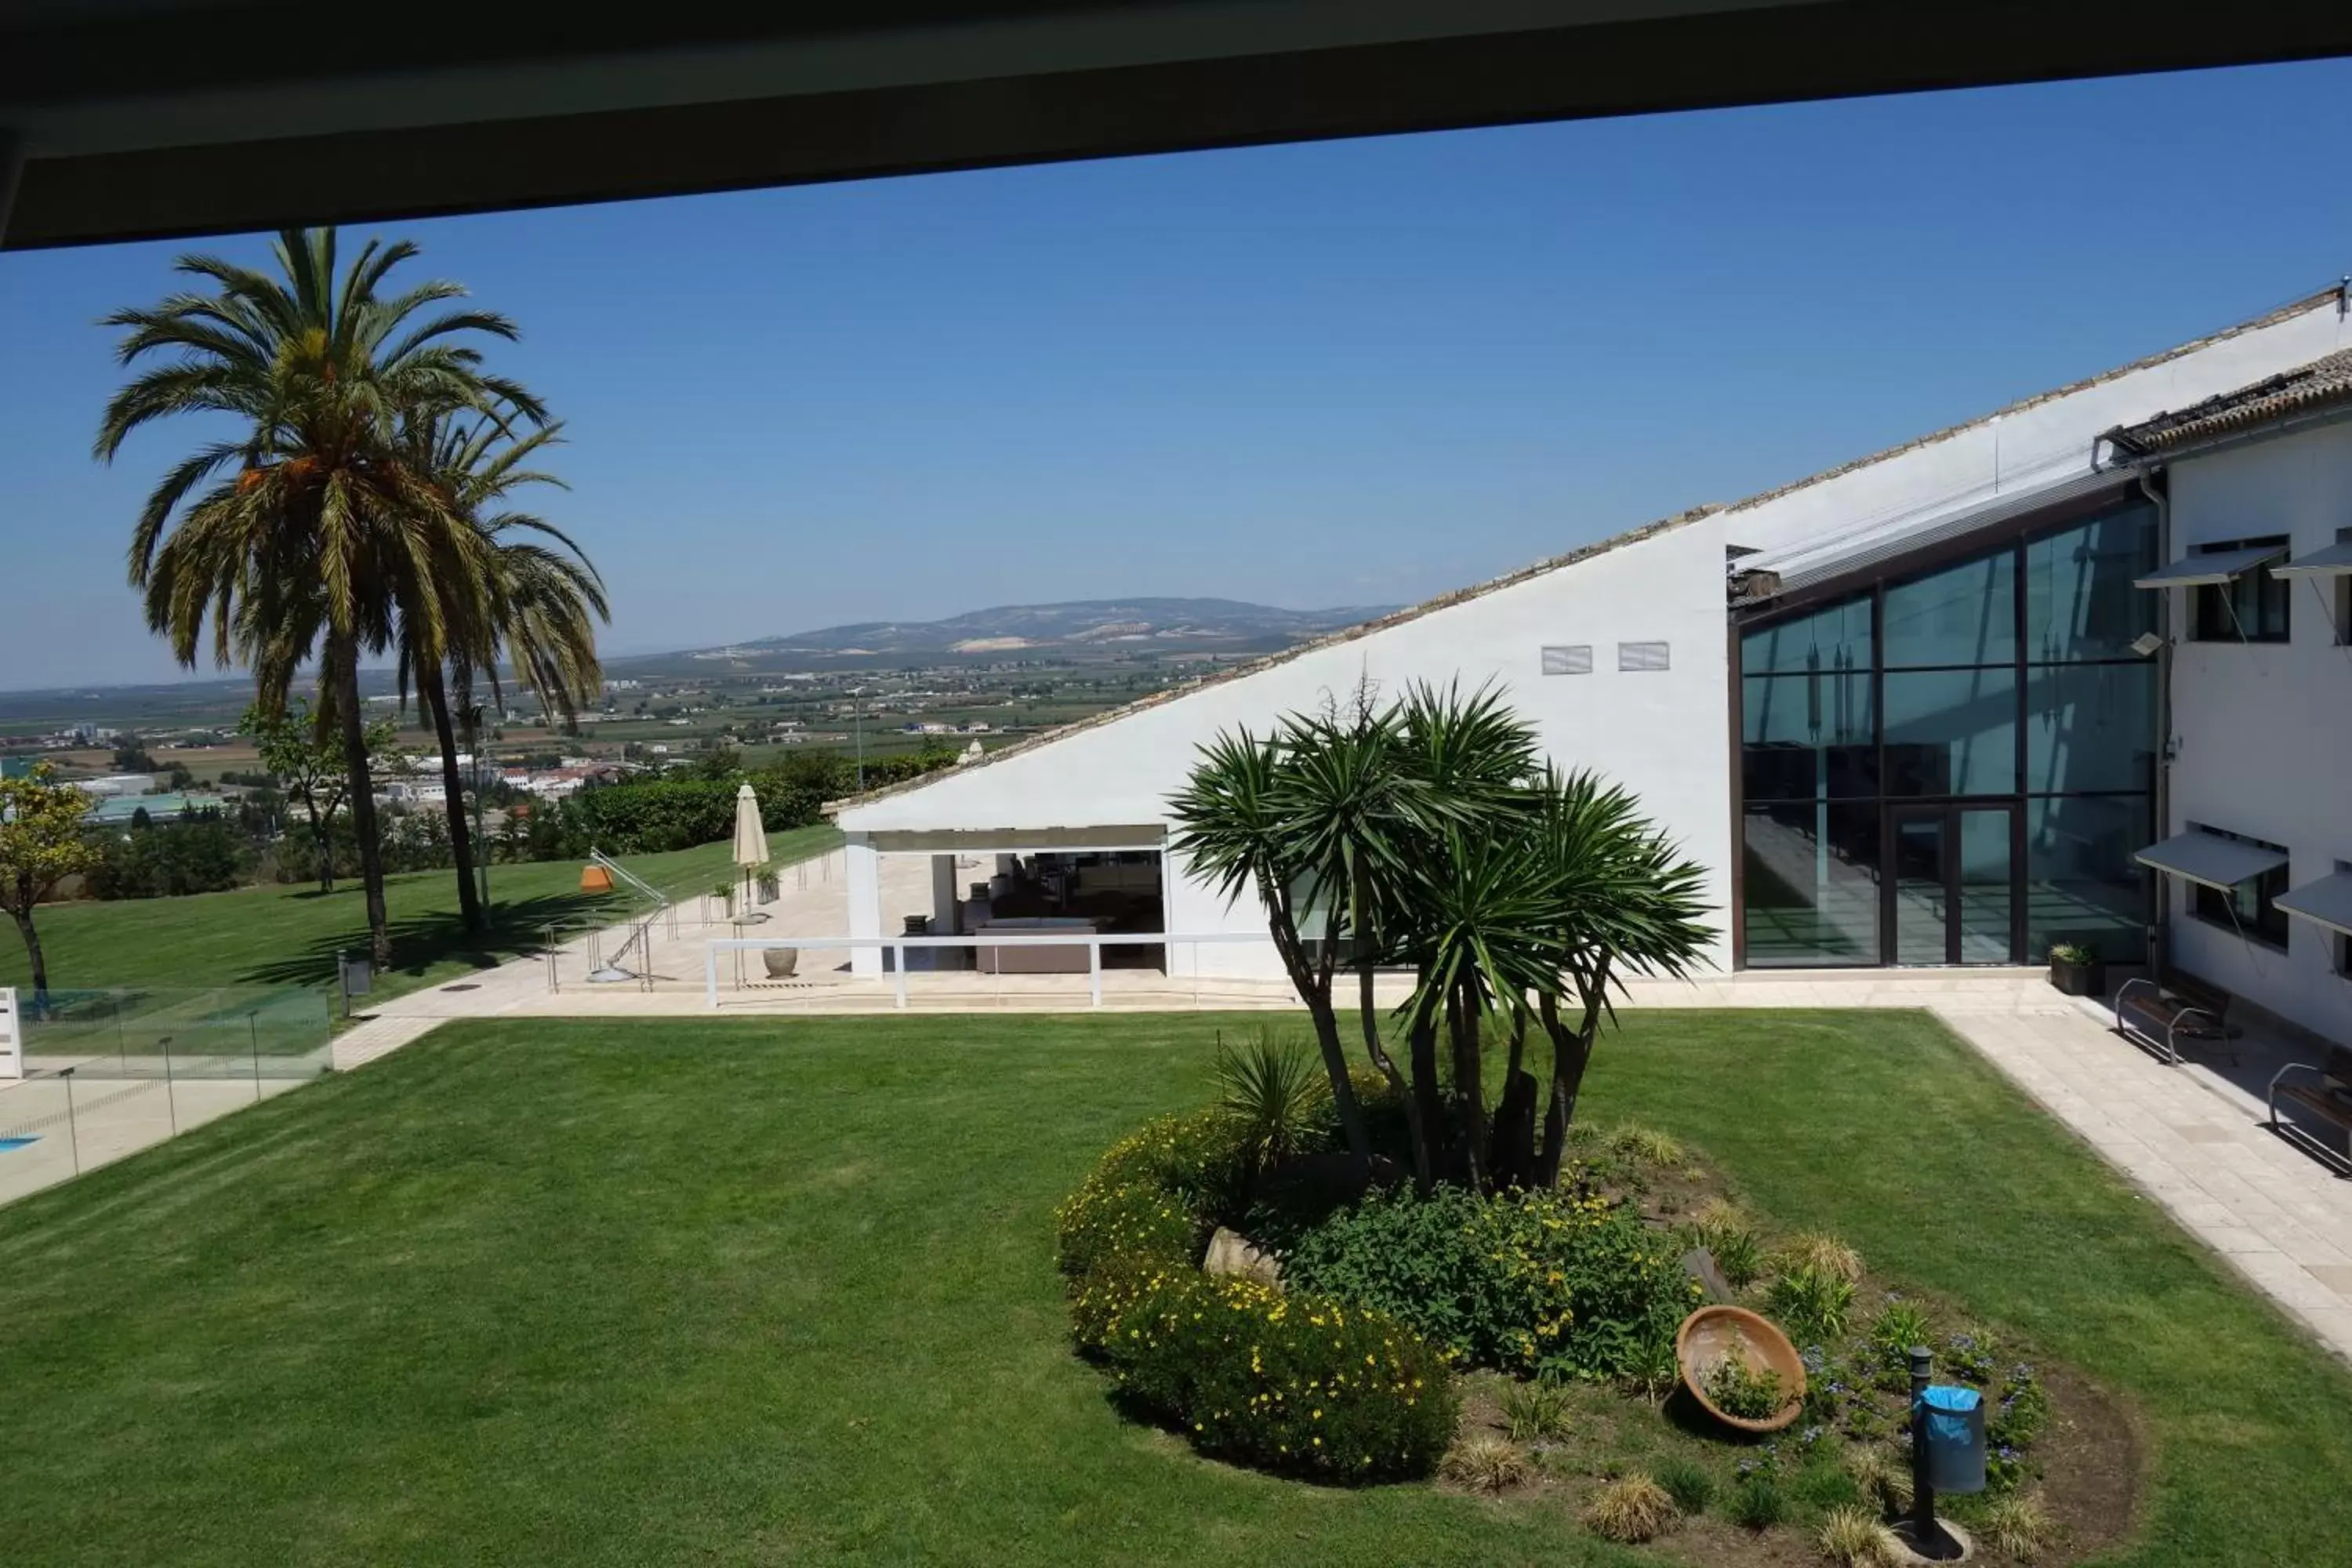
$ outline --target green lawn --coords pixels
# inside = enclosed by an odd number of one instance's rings
[[[355,880],[325,896],[303,887],[269,887],[184,898],[61,904],[40,909],[38,923],[52,987],[61,991],[120,987],[216,987],[229,985],[332,985],[338,952],[365,952],[365,913]],[[618,920],[631,905],[625,899],[579,892],[579,862],[493,865],[490,876],[495,919],[488,933],[471,937],[459,926],[454,872],[420,872],[388,879],[387,903],[394,946],[394,971],[377,979],[378,999],[438,984],[540,949],[550,921],[574,921],[601,912]],[[684,851],[627,858],[622,863],[658,888],[680,897],[703,892],[730,873],[731,845],[724,841]],[[824,825],[772,835],[771,852],[778,865],[811,858],[840,843],[838,830]],[[0,985],[30,984],[25,952],[11,930],[0,935]]]
[[[1049,1213],[1105,1145],[1145,1116],[1203,1096],[1213,1034],[1257,1020],[1130,1017],[476,1025],[447,1027],[378,1067],[303,1089],[0,1212],[0,1561],[68,1563],[598,1563],[1605,1564],[1663,1560],[1605,1548],[1560,1514],[1402,1487],[1359,1492],[1309,1488],[1216,1466],[1112,1413],[1100,1377],[1068,1353]],[[1635,1114],[1700,1144],[1780,1223],[1838,1230],[1889,1273],[1948,1292],[2125,1391],[2146,1413],[2158,1471],[2144,1531],[2115,1562],[2191,1567],[2342,1562],[2343,1500],[2352,1492],[2352,1380],[1924,1016],[1634,1013],[1595,1066],[1590,1110],[1604,1121]]]

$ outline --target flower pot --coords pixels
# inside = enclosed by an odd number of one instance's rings
[[[796,973],[797,950],[793,948],[769,948],[761,951],[768,979],[789,979]]]
[[[2105,994],[2105,974],[2103,962],[2075,963],[2053,960],[2050,968],[2051,982],[2063,994],[2095,997]]]

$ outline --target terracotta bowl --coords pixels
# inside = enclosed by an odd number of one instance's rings
[[[1738,1430],[1763,1435],[1787,1428],[1801,1414],[1806,1385],[1805,1369],[1799,1352],[1781,1331],[1756,1312],[1734,1306],[1710,1304],[1691,1313],[1678,1330],[1676,1339],[1677,1360],[1683,1383],[1701,1406],[1724,1424]],[[1790,1394],[1787,1403],[1773,1415],[1760,1419],[1736,1417],[1718,1408],[1707,1395],[1705,1385],[1709,1373],[1737,1348],[1742,1349],[1752,1363],[1769,1369]]]

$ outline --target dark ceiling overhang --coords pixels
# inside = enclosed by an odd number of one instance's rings
[[[2352,54],[2352,7],[2253,0],[2165,11],[2114,0],[1177,0],[1162,5],[892,0],[723,7],[690,0],[616,9],[417,0],[404,7],[250,0],[0,0],[0,146],[14,138],[23,160],[12,213],[0,167],[6,247],[55,246],[616,199],[1002,164]]]

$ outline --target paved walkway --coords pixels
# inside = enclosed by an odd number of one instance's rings
[[[2168,1068],[2113,1033],[2103,1011],[2045,993],[2051,1003],[2003,1016],[1937,1008],[1947,1023],[2101,1153],[2130,1181],[2338,1353],[2352,1360],[2352,1181],[2339,1177],[2264,1129],[2265,1108],[2221,1078],[2192,1063]]]

